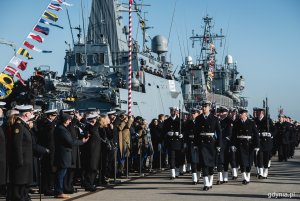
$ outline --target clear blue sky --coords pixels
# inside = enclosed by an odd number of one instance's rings
[[[277,109],[282,105],[285,113],[295,119],[300,120],[300,79],[300,22],[300,0],[254,0],[250,1],[230,0],[223,1],[217,0],[144,0],[143,2],[152,6],[145,8],[148,24],[154,28],[148,31],[150,36],[161,34],[167,37],[169,33],[173,10],[176,1],[175,13],[169,46],[169,54],[175,67],[182,62],[177,34],[181,42],[186,47],[181,51],[184,56],[189,53],[194,57],[196,49],[192,49],[189,40],[188,49],[186,37],[191,36],[192,28],[197,33],[201,34],[202,17],[208,14],[214,18],[215,25],[214,29],[217,34],[222,27],[223,33],[227,36],[222,48],[217,45],[220,62],[224,48],[225,54],[230,54],[238,64],[239,71],[246,78],[246,88],[243,96],[249,97],[249,108],[256,106],[262,106],[262,100],[268,95],[271,114],[273,118],[277,115]],[[50,0],[11,0],[9,1],[1,1],[0,6],[1,17],[0,22],[0,37],[15,42],[18,48],[32,29],[48,4]],[[64,31],[51,26],[49,36],[45,36],[45,43],[36,45],[39,49],[52,50],[53,54],[31,53],[35,59],[30,61],[26,72],[22,72],[22,76],[26,78],[33,73],[33,67],[43,64],[50,65],[52,69],[62,73],[66,46],[64,41],[71,42],[71,36],[65,10],[56,13],[61,17],[57,23],[64,26]],[[82,25],[79,0],[69,0],[74,6],[69,8],[72,26]],[[2,70],[13,55],[12,48],[0,44],[0,66]],[[87,17],[92,0],[84,0],[85,14]],[[127,14],[124,19],[127,25]],[[135,37],[136,28],[133,32]]]

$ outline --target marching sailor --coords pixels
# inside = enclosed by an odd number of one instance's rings
[[[205,100],[202,104],[202,108],[203,114],[199,115],[196,119],[196,125],[195,140],[198,146],[199,152],[199,161],[202,167],[203,174],[204,180],[204,185],[203,190],[207,191],[212,187],[216,153],[220,152],[221,142],[222,137],[221,134],[221,129],[219,120],[217,117],[210,113],[211,102]]]

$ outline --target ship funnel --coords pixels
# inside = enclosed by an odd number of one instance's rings
[[[187,65],[192,65],[193,64],[192,59],[192,57],[191,56],[187,56],[185,59],[186,66]]]
[[[168,52],[168,43],[167,39],[163,36],[162,35],[159,35],[155,36],[152,40],[152,50],[153,52],[158,54],[159,55],[163,53]]]
[[[233,57],[231,55],[227,55],[225,58],[225,64],[233,64]]]

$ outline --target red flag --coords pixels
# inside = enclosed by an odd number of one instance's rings
[[[132,0],[129,0],[129,4],[132,4]]]
[[[12,75],[12,76],[16,76],[24,86],[26,86],[25,82],[22,78],[20,74],[17,69],[14,68],[10,66],[7,66],[3,69],[6,71]]]
[[[22,61],[18,66],[19,69],[23,71],[25,70],[27,66],[27,62]]]
[[[38,41],[40,43],[41,43],[45,40],[40,36],[31,32],[30,33],[27,38],[28,38]]]

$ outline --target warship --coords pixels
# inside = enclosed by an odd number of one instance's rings
[[[222,41],[225,37],[222,33],[222,28],[219,34],[212,33],[213,25],[213,18],[208,16],[203,17],[204,24],[203,29],[203,34],[199,35],[192,31],[192,35],[190,38],[192,41],[192,48],[197,44],[200,46],[200,51],[197,55],[196,61],[194,64],[191,56],[186,56],[184,65],[182,64],[179,74],[181,77],[185,107],[189,110],[197,105],[204,100],[208,100],[212,102],[214,108],[218,108],[220,106],[224,106],[229,108],[238,107],[247,107],[248,103],[247,99],[241,95],[245,87],[245,80],[243,76],[239,74],[237,67],[237,63],[233,61],[233,57],[230,55],[226,55],[224,64],[218,63],[217,50],[216,51],[217,42],[220,42],[220,46],[222,46]]]
[[[101,111],[108,111],[116,108],[128,112],[128,82],[129,40],[129,27],[123,24],[122,12],[128,12],[128,4],[122,4],[115,0],[94,0],[92,4],[88,27],[86,36],[83,28],[77,27],[78,33],[78,41],[74,43],[74,47],[66,51],[64,68],[62,76],[58,77],[58,75],[45,67],[36,69],[36,74],[42,74],[44,78],[42,86],[46,90],[41,90],[34,94],[44,97],[51,94],[53,98],[48,97],[51,103],[52,107],[73,107],[78,109],[89,108],[97,108]],[[141,32],[143,37],[142,46],[139,45],[138,41],[133,40],[132,53],[132,114],[136,116],[141,116],[149,121],[157,117],[159,113],[169,114],[169,107],[183,107],[183,96],[181,88],[181,82],[173,75],[172,64],[166,60],[166,54],[168,51],[167,39],[161,35],[154,36],[151,40],[151,47],[148,47],[146,36],[147,25],[146,20],[142,18],[136,3],[134,7],[140,24]],[[35,75],[32,80],[36,80],[37,75]],[[84,36],[82,41],[82,32]]]

